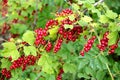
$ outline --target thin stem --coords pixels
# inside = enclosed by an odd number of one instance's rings
[[[112,80],[114,80],[114,77],[113,76],[107,63],[106,62],[106,66],[108,70]]]

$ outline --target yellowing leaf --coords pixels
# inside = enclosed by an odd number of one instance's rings
[[[64,27],[66,29],[71,28],[69,29],[73,29],[73,25],[71,25],[65,24]]]
[[[22,39],[31,45],[33,45],[35,40],[34,32],[32,31],[26,31],[23,35]]]
[[[35,56],[37,55],[36,52],[36,48],[33,46],[24,46],[24,52],[26,56],[27,54],[27,56],[31,54]]]
[[[20,55],[16,47],[15,43],[11,42],[7,42],[2,44],[4,48],[2,51],[1,55],[5,57],[10,57],[11,55],[12,59],[13,60],[19,59],[18,58]]]
[[[5,68],[9,69],[11,65],[11,62],[7,59],[3,58],[2,60],[1,58],[1,64],[2,62],[1,67],[1,68]]]
[[[81,20],[85,21],[86,22],[90,22],[94,20],[92,18],[88,16],[84,16]]]
[[[108,23],[109,21],[109,20],[105,15],[101,15],[99,21],[102,23]]]
[[[107,37],[109,38],[108,45],[112,45],[116,43],[118,38],[118,32],[117,31],[109,33],[109,35]]]
[[[69,16],[68,16],[71,21],[73,21],[75,19],[75,15],[73,14]]]

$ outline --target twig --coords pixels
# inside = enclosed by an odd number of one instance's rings
[[[105,1],[104,0],[100,0],[93,5],[96,6],[101,3]]]

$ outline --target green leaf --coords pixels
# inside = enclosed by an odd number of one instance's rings
[[[105,64],[109,62],[108,61],[107,57],[103,56],[105,55],[101,55],[97,58],[99,58],[101,62]]]
[[[30,78],[31,80],[35,80],[37,76],[35,73],[30,73]]]
[[[105,72],[101,70],[97,71],[97,72],[96,76],[97,80],[103,80],[105,75]]]
[[[79,70],[84,68],[84,67],[88,65],[89,61],[86,59],[81,59],[79,65],[78,70],[79,68]]]
[[[94,73],[95,72],[91,69],[93,68],[91,68],[87,66],[86,68],[85,66],[85,73],[86,71],[87,75],[91,75],[91,77]]]
[[[48,54],[46,53],[44,53],[38,61],[38,66],[39,64],[42,68],[42,71],[48,73],[49,74],[53,74],[54,72],[52,65],[52,60]]]
[[[73,14],[69,16],[68,16],[71,21],[73,21],[75,19],[75,15]]]
[[[108,43],[108,45],[112,45],[115,44],[118,38],[118,32],[116,31],[114,32],[109,33],[109,35],[107,36],[109,40]]]
[[[80,19],[88,23],[89,22],[93,21],[93,19],[92,18],[88,16],[84,16],[84,17]]]
[[[105,15],[111,19],[114,19],[118,16],[117,13],[116,13],[111,10],[107,10],[106,14]]]
[[[2,62],[1,67],[1,68],[5,68],[9,69],[11,65],[11,62],[7,59],[3,58],[2,60],[1,58],[1,64]]]
[[[118,30],[118,27],[116,23],[110,23],[109,25],[109,29],[113,32]]]
[[[120,22],[117,26],[117,30],[120,31]]]
[[[87,10],[91,10],[93,7],[94,6],[90,3],[86,1],[84,4],[85,7],[89,9]]]
[[[81,20],[77,23],[79,23],[79,25],[83,26],[87,26],[88,24],[88,23],[82,20]]]
[[[57,36],[57,34],[59,27],[58,26],[54,26],[54,27],[48,30],[49,34],[48,37],[45,38],[50,39],[55,40]]]
[[[2,54],[1,55],[5,57],[12,57],[12,59],[13,61],[17,59],[18,59],[18,58],[20,55],[16,47],[15,43],[11,42],[7,42],[2,44],[4,48],[2,51]]]
[[[78,75],[76,75],[80,78],[84,78],[89,79],[91,78],[87,75],[83,73],[78,73]]]
[[[66,63],[63,65],[63,69],[65,73],[69,73],[67,72],[72,73],[76,73],[76,70],[77,68],[75,64]]]
[[[119,65],[116,61],[115,64],[113,66],[113,71],[117,73],[118,71],[119,73],[119,68],[118,67]]]
[[[26,25],[22,24],[13,24],[10,30],[13,34],[20,34],[24,33],[27,29]]]
[[[20,77],[23,73],[21,68],[18,68],[14,70],[11,70],[11,74],[13,78],[13,80],[17,80],[19,77],[19,75]]]
[[[103,69],[103,65],[104,65],[106,64],[102,64],[100,60],[101,59],[95,58],[95,62],[94,62],[98,69],[102,70]]]
[[[105,15],[101,15],[99,21],[102,23],[108,23],[109,21],[109,20]]]
[[[23,35],[22,39],[31,45],[33,45],[35,40],[34,32],[32,31],[26,31]]]
[[[78,10],[80,9],[78,5],[74,3],[72,5],[73,9]]]
[[[26,56],[30,55],[31,54],[35,56],[37,55],[36,52],[36,48],[33,46],[24,46],[24,52]]]
[[[65,24],[64,27],[66,29],[70,29],[68,28],[73,29],[73,25],[71,25]]]

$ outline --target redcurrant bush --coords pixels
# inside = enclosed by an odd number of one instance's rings
[[[58,80],[119,80],[120,78],[120,20],[120,16],[119,7],[120,1],[118,0],[114,1],[114,0],[74,0],[1,0],[0,5],[0,80]]]

